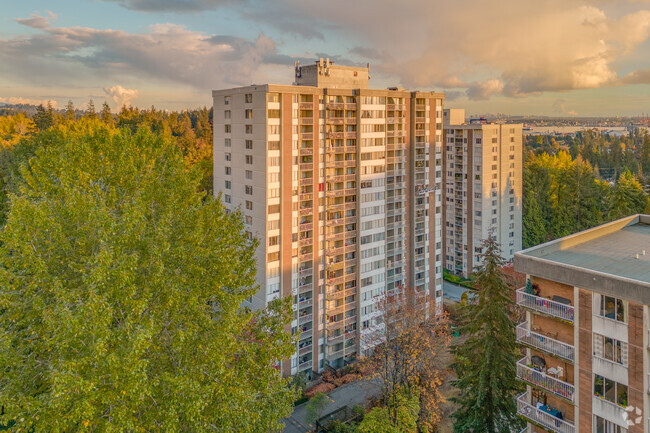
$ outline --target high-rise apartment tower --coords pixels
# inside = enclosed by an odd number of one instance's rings
[[[522,124],[492,124],[480,119],[466,123],[464,110],[447,108],[444,112],[444,143],[445,147],[443,200],[444,206],[444,266],[449,272],[467,278],[480,263],[481,243],[492,233],[501,247],[503,257],[507,260],[513,260],[514,253],[522,249]]]
[[[229,209],[241,209],[250,236],[260,239],[257,257],[259,291],[250,301],[251,308],[263,308],[269,301],[281,297],[292,297],[295,309],[292,332],[302,331],[294,356],[281,366],[285,375],[340,367],[368,351],[365,335],[377,326],[378,296],[401,287],[413,287],[422,297],[421,301],[433,315],[441,306],[442,286],[442,110],[443,94],[399,89],[377,90],[368,88],[369,69],[340,66],[321,60],[309,66],[296,65],[294,85],[259,85],[214,91],[214,188]]]

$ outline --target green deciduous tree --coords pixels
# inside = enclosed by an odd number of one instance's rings
[[[306,418],[307,422],[312,423],[316,422],[320,419],[325,408],[329,405],[330,401],[328,397],[323,392],[318,392],[310,399],[305,408],[306,410]]]
[[[419,400],[419,396],[403,390],[398,390],[393,407],[378,407],[374,408],[366,415],[358,427],[358,433],[414,433],[418,431],[418,414],[420,411]],[[422,431],[431,431],[423,429]],[[391,414],[393,411],[396,415]]]
[[[264,432],[281,430],[281,420],[290,413],[295,394],[275,366],[295,351],[286,328],[290,322],[290,305],[276,300],[267,310],[252,314],[240,308],[243,301],[255,293],[255,243],[248,240],[240,214],[228,214],[219,201],[198,192],[199,173],[188,169],[178,148],[164,138],[143,129],[133,135],[127,130],[117,130],[97,120],[83,119],[73,124],[59,125],[34,138],[34,156],[22,167],[18,193],[11,198],[8,220],[0,238],[0,404],[5,408],[0,423],[15,419],[17,432],[208,432],[217,431]]]
[[[454,415],[455,420],[454,431],[458,433],[484,432],[489,433],[510,433],[517,424],[514,394],[520,387],[516,380],[516,364],[519,354],[515,337],[515,325],[511,319],[512,303],[510,298],[511,290],[506,283],[500,268],[504,262],[500,255],[500,250],[495,238],[491,236],[482,244],[481,264],[476,274],[475,284],[478,289],[478,301],[468,304],[464,309],[464,324],[460,329],[461,334],[467,337],[465,341],[452,348],[455,358],[452,368],[456,371],[457,379],[454,384],[460,391],[460,396],[453,399],[459,406]]]

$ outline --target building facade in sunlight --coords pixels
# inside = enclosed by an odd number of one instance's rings
[[[444,266],[449,272],[467,278],[480,263],[481,243],[492,233],[500,244],[503,258],[513,260],[514,253],[522,249],[522,168],[523,148],[522,124],[492,124],[482,120],[465,122],[464,109],[446,109],[444,113],[444,143],[445,147],[443,208],[445,225],[444,230]]]
[[[527,387],[517,398],[517,413],[528,422],[527,432],[551,432],[644,433],[650,428],[649,410],[650,360],[650,215],[635,215],[531,248],[515,254],[515,269],[527,275],[529,283],[517,291],[517,304],[525,310],[525,320],[516,328],[517,340],[522,346],[525,355],[517,364],[517,376]]]
[[[320,372],[328,366],[339,368],[367,351],[364,335],[377,326],[377,296],[403,286],[414,287],[422,297],[421,301],[433,315],[442,304],[442,113],[443,93],[368,89],[369,69],[334,65],[322,59],[311,66],[296,65],[294,85],[259,85],[214,91],[214,190],[230,210],[240,209],[251,237],[260,239],[257,257],[259,292],[249,301],[252,308],[264,308],[273,298],[292,297],[295,313],[291,328],[294,333],[301,331],[295,355],[281,366],[284,374]]]

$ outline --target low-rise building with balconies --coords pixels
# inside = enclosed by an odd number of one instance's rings
[[[515,254],[515,269],[527,275],[527,285],[516,292],[516,302],[526,313],[526,319],[516,327],[517,341],[522,345],[525,355],[517,364],[517,376],[526,386],[526,391],[517,397],[517,412],[527,422],[526,433],[546,432],[567,433],[581,432],[616,433],[637,433],[650,432],[650,356],[648,344],[650,340],[650,215],[635,215],[522,251]]]

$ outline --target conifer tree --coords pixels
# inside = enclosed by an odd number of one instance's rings
[[[48,110],[41,104],[36,108],[36,113],[34,116],[33,120],[37,128],[42,131],[47,129],[54,124],[53,113],[51,110],[51,107],[48,103]]]
[[[542,217],[541,209],[533,194],[527,194],[524,200],[523,207],[522,229],[523,235],[523,247],[528,248],[542,243],[547,239],[546,226]]]
[[[113,115],[112,115],[110,107],[106,101],[105,100],[102,106],[101,117],[101,118],[104,123],[111,125],[114,123]]]
[[[646,205],[646,197],[641,184],[627,169],[619,178],[612,191],[608,216],[610,220],[614,220],[634,214],[644,212]]]
[[[454,429],[455,433],[511,433],[518,424],[514,395],[520,386],[516,379],[516,362],[520,354],[516,344],[515,326],[511,318],[511,308],[510,289],[506,283],[500,267],[504,264],[499,246],[494,236],[490,235],[482,244],[481,265],[477,271],[475,281],[478,288],[478,301],[469,304],[464,308],[465,324],[460,330],[461,334],[467,337],[464,342],[452,348],[455,358],[452,368],[456,371],[457,379],[454,384],[460,391],[460,395],[453,399],[459,406],[454,415],[455,420]]]
[[[87,105],[86,113],[85,113],[88,118],[93,119],[97,118],[94,102],[92,99],[90,99]]]
[[[65,119],[71,121],[75,120],[75,109],[72,101],[70,100],[69,100],[66,106]]]

